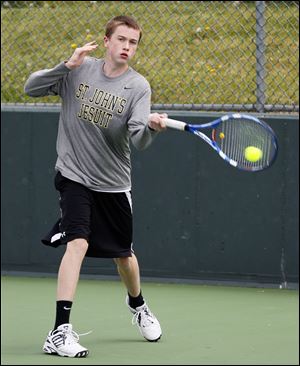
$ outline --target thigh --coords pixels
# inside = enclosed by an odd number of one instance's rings
[[[91,223],[91,215],[93,204],[93,196],[90,190],[80,184],[62,176],[59,172],[55,178],[55,187],[59,192],[60,198],[59,196],[61,215],[60,229],[62,233],[61,239],[64,244],[80,237],[89,241],[91,229],[90,227]]]
[[[109,258],[128,257],[132,256],[132,216],[131,205],[129,197],[129,193],[113,193],[93,192],[94,196],[94,204],[92,212],[92,219],[90,241],[90,245],[87,254],[89,256],[96,256]]]

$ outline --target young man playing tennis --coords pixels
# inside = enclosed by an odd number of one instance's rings
[[[104,39],[106,51],[104,60],[87,56],[98,47],[95,42],[91,42],[75,50],[69,60],[62,62],[53,68],[34,72],[25,83],[25,91],[29,96],[61,95],[62,101],[57,141],[57,155],[55,185],[60,194],[61,218],[42,241],[46,244],[54,246],[66,243],[66,250],[61,262],[58,275],[55,327],[48,334],[43,349],[45,353],[71,357],[87,357],[89,350],[78,343],[79,338],[69,321],[71,309],[79,277],[82,262],[85,256],[105,258],[113,258],[121,278],[127,289],[126,302],[143,337],[149,341],[157,341],[162,335],[160,324],[145,302],[141,292],[138,261],[132,250],[131,170],[129,140],[138,149],[143,149],[149,146],[158,132],[166,129],[163,120],[167,115],[155,113],[150,115],[151,90],[147,80],[127,65],[136,52],[141,36],[141,29],[133,17],[119,16],[108,22]]]

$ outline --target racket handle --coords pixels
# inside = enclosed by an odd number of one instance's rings
[[[184,123],[184,122],[172,119],[165,119],[163,120],[168,128],[170,128],[183,131],[185,130],[186,123]]]

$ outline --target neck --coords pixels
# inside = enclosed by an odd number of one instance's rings
[[[127,64],[121,65],[113,65],[105,60],[103,66],[103,70],[104,74],[108,77],[115,77],[119,76],[128,70],[128,65]]]

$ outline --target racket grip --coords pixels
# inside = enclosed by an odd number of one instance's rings
[[[183,131],[185,130],[186,123],[184,122],[172,119],[165,119],[163,120],[168,128],[170,128]]]

